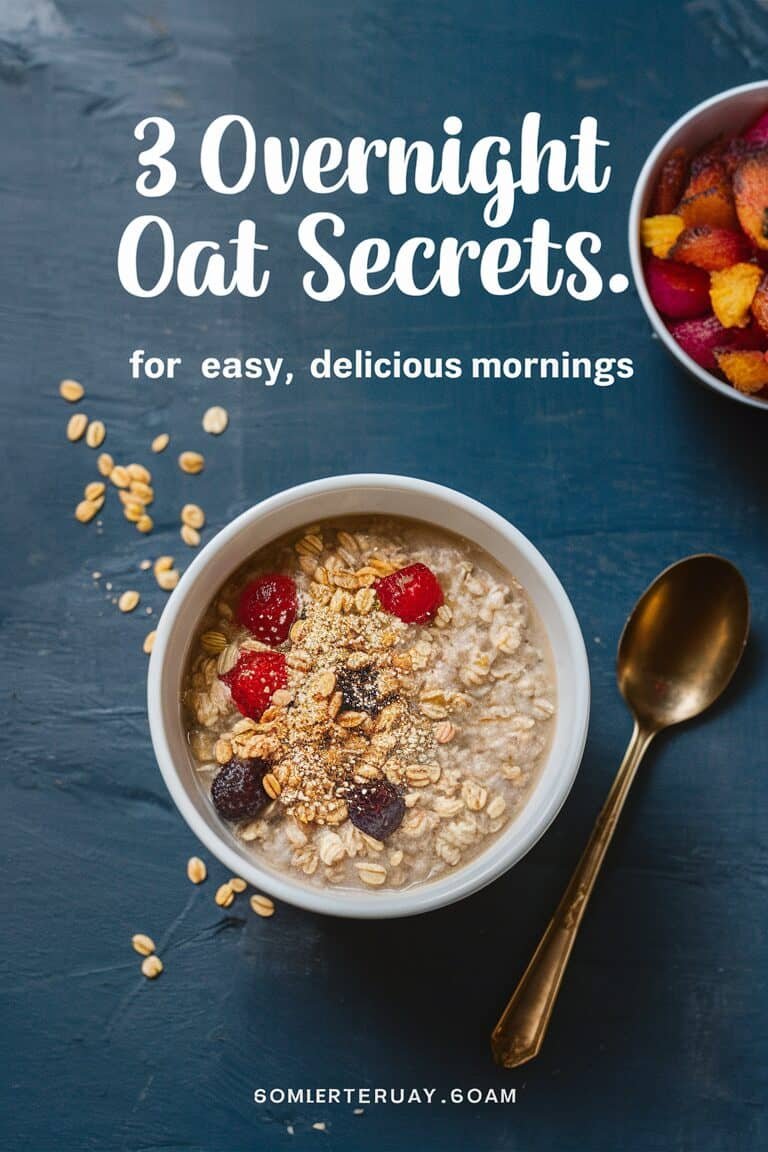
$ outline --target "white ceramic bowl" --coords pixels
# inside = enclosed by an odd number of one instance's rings
[[[684,352],[671,335],[651,299],[646,286],[642,263],[643,250],[640,241],[640,223],[647,214],[654,188],[663,162],[674,148],[683,147],[692,155],[721,133],[736,135],[768,107],[768,81],[759,81],[727,90],[697,105],[673,124],[657,143],[642,168],[633,193],[629,218],[629,246],[632,271],[640,299],[654,331],[670,353],[690,374],[710,388],[736,401],[757,408],[768,409],[767,401],[740,392],[699,365]]]
[[[573,609],[555,574],[532,544],[505,520],[476,501],[447,488],[405,477],[368,474],[336,477],[305,484],[277,494],[244,513],[214,537],[189,566],[169,600],[160,621],[149,667],[148,688],[149,719],[155,754],[167,786],[179,810],[199,839],[230,871],[277,898],[316,912],[348,917],[381,918],[410,915],[448,904],[482,888],[516,863],[543,834],[563,804],[578,770],[587,734],[590,695],[589,672],[583,638]],[[362,892],[319,887],[275,869],[253,855],[218,817],[194,768],[185,735],[180,702],[182,679],[189,648],[201,617],[218,588],[254,552],[285,533],[322,518],[377,513],[406,516],[438,525],[478,544],[519,579],[529,595],[549,637],[556,667],[558,706],[551,749],[522,811],[486,850],[468,864],[435,881],[401,891]]]

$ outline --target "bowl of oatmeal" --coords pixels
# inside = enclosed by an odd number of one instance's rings
[[[564,590],[546,561],[523,535],[490,509],[450,489],[411,478],[365,474],[314,481],[271,497],[237,518],[201,551],[182,578],[163,612],[150,662],[148,689],[149,720],[157,760],[173,799],[195,834],[229,869],[276,898],[329,915],[381,918],[413,914],[451,903],[488,884],[517,862],[548,828],[568,794],[583,754],[589,714],[589,672],[580,628]]]

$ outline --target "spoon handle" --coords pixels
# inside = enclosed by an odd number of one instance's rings
[[[655,733],[636,722],[626,753],[583,853],[553,917],[526,970],[493,1031],[491,1039],[493,1054],[498,1063],[509,1068],[523,1064],[537,1055],[541,1048],[554,1005],[578,930],[603,860],[642,757]]]

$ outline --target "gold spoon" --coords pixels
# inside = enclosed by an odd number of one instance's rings
[[[617,670],[618,685],[634,717],[634,731],[624,758],[587,845],[557,909],[517,987],[492,1033],[492,1049],[497,1062],[510,1069],[526,1062],[539,1053],[573,945],[598,874],[639,765],[652,739],[661,730],[699,715],[717,699],[731,680],[745,647],[749,626],[749,597],[743,577],[731,563],[715,555],[696,555],[678,562],[661,573],[638,601],[623,630],[618,649]]]

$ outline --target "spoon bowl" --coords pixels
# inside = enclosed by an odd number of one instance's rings
[[[654,731],[691,719],[711,705],[729,683],[744,651],[749,628],[749,602],[746,583],[736,567],[719,556],[704,554],[686,558],[663,571],[640,598],[626,624],[619,643],[617,666],[618,687],[641,726]]]
[[[717,556],[704,554],[686,558],[663,571],[642,595],[624,627],[618,649],[617,676],[620,689],[634,716],[634,729],[628,748],[583,854],[557,908],[527,968],[491,1036],[495,1059],[505,1067],[516,1067],[539,1054],[552,1011],[580,924],[637,770],[651,741],[662,729],[689,720],[709,707],[728,685],[741,659],[749,629],[749,598],[743,577],[731,563]]]

